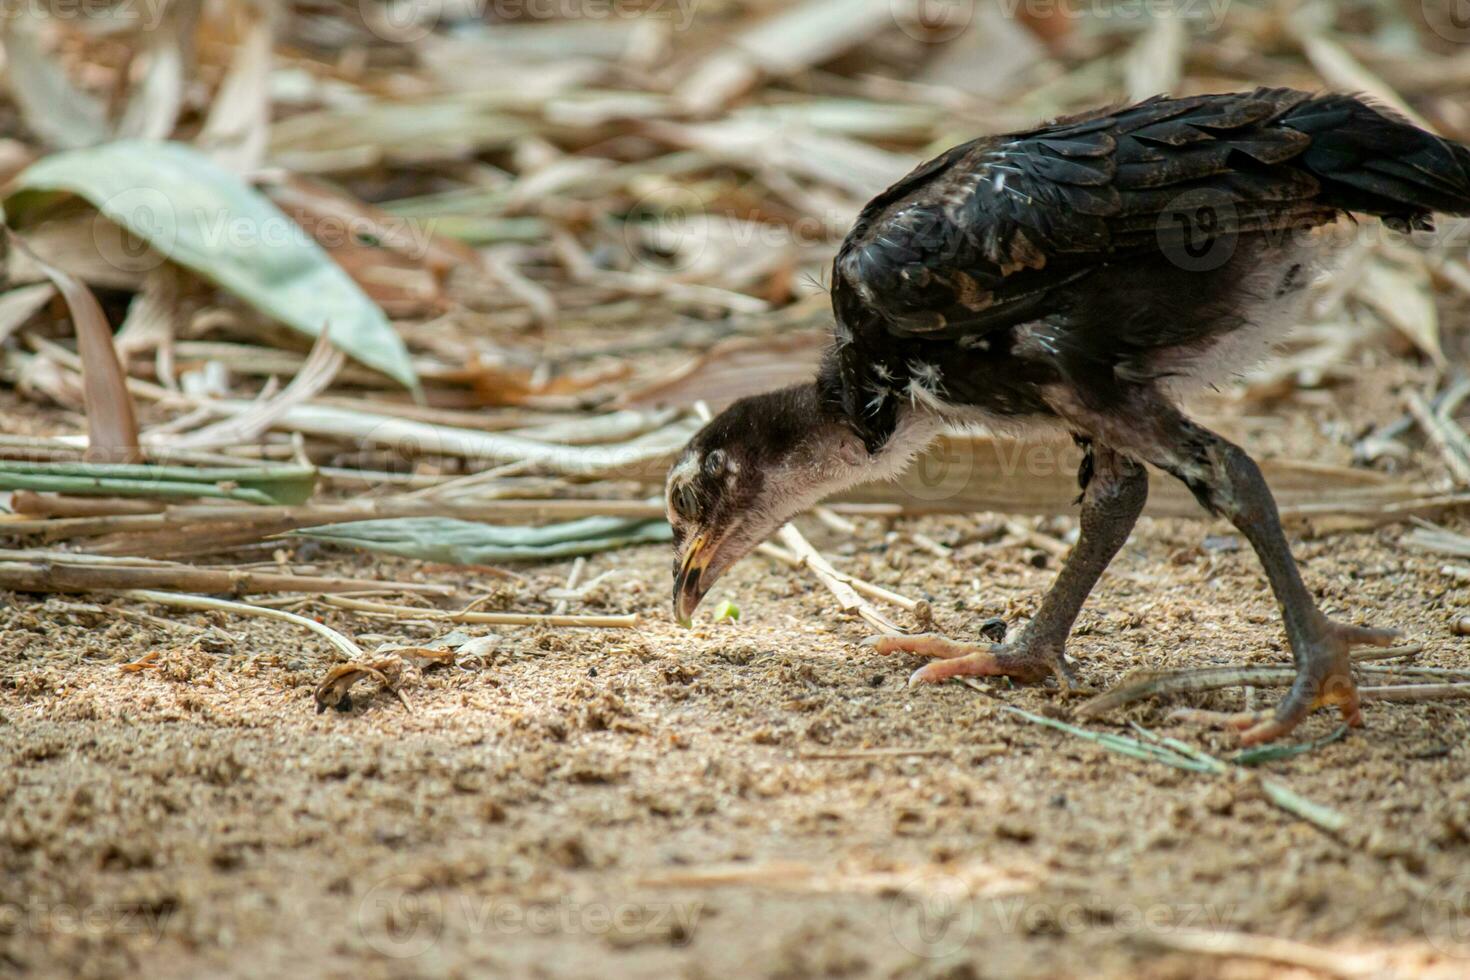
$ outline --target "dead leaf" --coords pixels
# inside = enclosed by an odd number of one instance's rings
[[[387,658],[369,665],[353,662],[337,665],[330,670],[316,689],[314,697],[319,715],[330,706],[341,712],[352,711],[350,688],[362,679],[376,680],[382,687],[395,695],[406,710],[412,713],[412,707],[393,681],[389,676],[390,672],[396,675],[402,664],[395,659]]]
[[[30,253],[31,258],[60,291],[70,311],[77,339],[84,384],[84,398],[88,427],[87,461],[123,463],[143,461],[133,403],[113,341],[112,331],[102,310],[91,290],[79,280]],[[24,241],[7,229],[7,236],[13,247],[29,253]]]

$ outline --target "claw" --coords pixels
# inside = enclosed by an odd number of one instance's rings
[[[1182,709],[1169,713],[1170,720],[1238,731],[1241,745],[1252,746],[1278,739],[1290,733],[1311,714],[1321,707],[1337,706],[1345,725],[1362,727],[1363,719],[1360,701],[1351,670],[1350,648],[1355,645],[1392,646],[1404,636],[1399,630],[1344,625],[1329,620],[1304,654],[1301,668],[1290,690],[1274,711],[1223,712]]]

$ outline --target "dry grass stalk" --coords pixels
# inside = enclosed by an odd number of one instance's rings
[[[901,634],[908,632],[889,619],[859,595],[853,585],[846,581],[806,539],[794,525],[788,524],[779,529],[778,536],[800,563],[800,567],[805,567],[832,593],[845,613],[855,614],[880,631],[891,634]]]
[[[629,629],[638,627],[639,618],[636,614],[618,615],[569,615],[518,613],[491,613],[467,611],[453,612],[365,601],[338,595],[325,595],[318,597],[322,603],[340,608],[404,620],[446,622],[469,624],[512,626],[535,626]]]
[[[1139,935],[1139,941],[1173,950],[1208,956],[1262,960],[1280,965],[1301,968],[1345,980],[1360,980],[1383,975],[1387,965],[1379,955],[1341,953],[1278,937],[1239,932],[1178,928],[1166,930],[1151,930]]]
[[[211,505],[177,505],[153,514],[124,514],[87,518],[8,521],[1,525],[7,534],[34,534],[51,541],[95,537],[107,534],[140,534],[157,531],[174,531],[204,523],[217,527],[266,528],[261,534],[274,534],[287,530],[370,519],[425,516],[435,516],[501,523],[568,520],[594,516],[650,518],[664,516],[663,505],[645,501],[593,499],[495,500],[463,504],[399,497],[286,507]]]
[[[928,605],[924,600],[914,600],[880,586],[852,576],[839,570],[833,569],[832,574],[835,578],[849,585],[857,592],[872,598],[895,605],[917,615]],[[796,554],[766,541],[756,549],[759,553],[775,559],[792,568],[801,568],[804,564],[803,559]]]
[[[309,630],[323,637],[350,660],[361,657],[365,654],[354,642],[339,632],[319,622],[284,610],[204,596],[148,590],[133,589],[120,592],[121,596],[143,602],[196,610],[215,611],[280,620]]]
[[[1426,434],[1439,450],[1457,485],[1463,487],[1470,487],[1470,458],[1464,454],[1465,435],[1463,430],[1455,432],[1459,427],[1453,420],[1436,412],[1418,392],[1408,390],[1403,397],[1405,405]]]

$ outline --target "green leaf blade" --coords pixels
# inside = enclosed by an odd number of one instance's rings
[[[185,144],[175,142],[119,141],[42,158],[21,173],[7,190],[6,213],[25,213],[27,196],[65,191],[86,199],[105,216],[164,254],[282,323],[314,338],[328,327],[333,343],[352,357],[414,390],[419,384],[405,346],[383,312],[299,225],[243,180]]]

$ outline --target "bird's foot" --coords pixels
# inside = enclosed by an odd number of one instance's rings
[[[905,652],[936,658],[934,662],[919,669],[910,676],[909,684],[934,683],[961,676],[1004,676],[1026,682],[1037,682],[1054,675],[1065,693],[1079,688],[1060,647],[1028,640],[1023,635],[1010,643],[982,645],[955,641],[940,635],[930,633],[904,636],[881,635],[870,637],[863,644],[881,653]]]
[[[1241,745],[1249,746],[1273,741],[1290,733],[1312,712],[1323,706],[1337,706],[1346,725],[1357,727],[1363,724],[1357,687],[1352,675],[1350,650],[1354,646],[1368,645],[1384,647],[1391,646],[1402,636],[1397,630],[1360,627],[1337,623],[1322,616],[1313,636],[1302,644],[1298,659],[1302,665],[1290,690],[1273,711],[1222,712],[1184,709],[1170,714],[1172,720],[1238,731]]]

